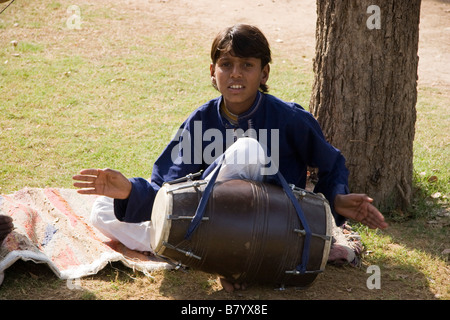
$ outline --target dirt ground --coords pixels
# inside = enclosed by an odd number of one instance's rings
[[[201,34],[213,36],[223,28],[238,23],[247,23],[259,26],[269,39],[272,47],[277,48],[282,48],[283,52],[294,52],[298,55],[312,61],[315,49],[316,11],[316,2],[311,0],[252,0],[243,2],[239,0],[219,0],[215,1],[203,0],[192,1],[186,0],[127,0],[128,10],[149,10],[180,28],[193,28]],[[446,93],[450,92],[450,0],[422,0],[419,43],[419,86],[429,86],[443,88]]]
[[[312,62],[315,48],[316,1],[310,0],[251,0],[247,1],[237,0],[119,0],[112,2],[108,0],[96,0],[96,3],[102,3],[128,15],[135,13],[135,20],[121,21],[121,25],[134,31],[131,36],[138,38],[151,28],[153,33],[159,30],[158,21],[169,22],[172,30],[193,30],[209,41],[222,28],[238,23],[246,23],[258,25],[267,36],[273,48],[297,56],[307,62]],[[160,292],[152,297],[143,291],[131,292],[129,298],[159,299],[169,296],[174,299],[360,299],[436,299],[436,294],[429,289],[420,285],[410,286],[406,282],[423,283],[422,278],[426,276],[414,270],[400,274],[395,272],[395,266],[387,267],[382,287],[388,290],[368,290],[366,284],[368,276],[364,267],[356,271],[350,267],[339,267],[329,266],[327,272],[320,275],[314,285],[313,290],[297,291],[293,289],[283,292],[270,289],[253,288],[230,296],[222,290],[212,288],[214,292],[209,297],[205,297],[204,290],[199,290],[198,297],[194,293],[197,289],[189,290],[189,286],[181,286],[187,291],[176,293],[164,283],[171,283],[166,279],[158,283]],[[450,1],[422,0],[419,51],[419,86],[431,86],[450,96]],[[207,276],[188,273],[184,282],[211,282]],[[82,283],[87,290],[95,290],[93,282]],[[395,235],[397,231],[394,225],[390,233]],[[79,0],[75,3],[89,3],[89,1]],[[404,246],[414,247],[413,243]],[[170,279],[170,274],[165,275]],[[101,273],[97,279],[101,279]]]

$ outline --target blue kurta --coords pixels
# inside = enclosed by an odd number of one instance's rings
[[[337,225],[341,225],[346,219],[334,211],[334,199],[336,195],[348,193],[348,171],[345,165],[345,160],[341,153],[327,142],[318,123],[312,115],[296,103],[285,102],[271,95],[258,92],[255,102],[249,110],[238,117],[238,124],[233,124],[220,113],[221,97],[211,100],[194,111],[181,126],[176,137],[169,143],[154,164],[150,181],[142,178],[131,178],[132,190],[128,199],[124,200],[115,199],[114,204],[115,215],[119,220],[127,222],[138,222],[150,220],[153,203],[157,192],[163,183],[203,170],[202,180],[214,167],[213,160],[221,155],[234,140],[238,133],[255,134],[260,143],[265,146],[268,157],[274,161],[287,182],[305,189],[307,166],[318,169],[318,181],[313,192],[324,194],[329,202]],[[265,177],[266,182],[275,182],[270,174]],[[269,162],[268,169],[274,168]]]

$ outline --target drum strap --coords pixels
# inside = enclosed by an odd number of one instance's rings
[[[291,189],[288,184],[279,170],[277,171],[277,177],[283,188],[286,194],[289,198],[294,206],[294,207],[304,229],[305,233],[304,246],[302,256],[301,264],[297,267],[297,271],[303,274],[307,272],[306,268],[309,258],[310,241],[311,237],[311,232],[308,224],[305,217],[302,209],[297,199],[294,195]]]
[[[222,156],[214,172],[206,186],[201,199],[197,208],[194,216],[192,219],[187,232],[185,236],[185,239],[189,240],[196,229],[199,225],[202,220],[207,203],[221,167],[224,160],[224,156]]]
[[[304,248],[302,254],[301,264],[297,266],[297,270],[301,275],[307,272],[306,268],[309,259],[309,255],[311,232],[303,212],[298,202],[291,189],[278,169],[277,177],[283,188],[286,194],[294,206],[297,214],[304,229],[305,233]],[[204,191],[194,216],[192,219],[185,237],[186,241],[190,239],[193,233],[199,225],[202,220],[206,206],[213,188],[224,159],[222,157]]]

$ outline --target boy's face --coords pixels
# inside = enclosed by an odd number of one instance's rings
[[[260,59],[256,58],[243,58],[232,56],[229,52],[221,55],[215,64],[211,64],[210,68],[212,81],[215,82],[224,99],[225,105],[230,112],[237,114],[243,113],[249,109],[253,103],[260,85],[266,83],[269,76],[270,68],[268,64],[262,68]]]

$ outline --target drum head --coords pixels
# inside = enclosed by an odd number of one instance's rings
[[[331,248],[332,238],[332,232],[335,221],[332,215],[330,207],[328,203],[329,202],[324,202],[324,206],[326,213],[326,236],[330,236],[330,241],[326,241],[325,244],[323,251],[323,258],[321,266],[321,270],[324,270],[326,266]]]
[[[165,247],[163,243],[168,241],[169,236],[171,227],[171,220],[168,218],[171,213],[173,209],[172,192],[167,192],[167,188],[163,185],[156,195],[152,211],[151,228],[150,243],[151,247],[156,254],[162,254]]]

